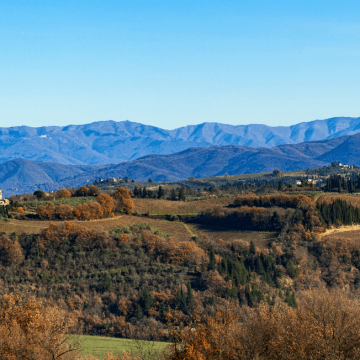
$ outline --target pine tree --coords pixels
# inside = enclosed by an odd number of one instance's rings
[[[147,191],[145,185],[142,192],[142,197],[145,198],[147,197]]]

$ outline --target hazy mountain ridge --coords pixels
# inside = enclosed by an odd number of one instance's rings
[[[174,154],[160,155],[148,155],[133,161],[107,166],[81,166],[67,165],[45,162],[36,162],[19,159],[0,164],[1,186],[6,196],[16,193],[25,192],[32,192],[39,188],[46,191],[56,188],[71,186],[79,186],[99,178],[118,177],[128,177],[135,180],[146,180],[151,177],[154,181],[175,181],[185,179],[190,176],[199,177],[222,175],[226,173],[230,175],[265,172],[270,172],[277,168],[283,171],[291,171],[324,166],[333,161],[339,161],[343,163],[360,166],[360,134],[345,136],[328,140],[314,141],[291,145],[282,145],[272,148],[260,148],[232,145],[190,148]]]
[[[207,123],[187,126],[173,130],[167,130],[128,121],[117,122],[113,121],[105,121],[82,125],[72,125],[61,127],[56,126],[35,128],[25,126],[6,128],[0,128],[0,163],[19,158],[38,161],[45,161],[71,165],[100,164],[114,164],[139,158],[151,154],[172,154],[193,147],[208,147],[214,145],[233,145],[270,148],[284,144],[295,144],[307,141],[315,141],[335,138],[360,132],[360,118],[338,117],[325,120],[317,120],[286,127],[272,127],[264,125],[241,125],[235,126],[217,123]]]

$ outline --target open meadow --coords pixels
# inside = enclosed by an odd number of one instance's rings
[[[90,355],[98,357],[102,359],[111,350],[115,356],[120,357],[124,351],[138,353],[141,348],[144,353],[155,351],[160,351],[170,344],[163,342],[140,341],[136,340],[107,337],[96,336],[82,335],[78,337],[80,341],[81,353],[85,355]]]

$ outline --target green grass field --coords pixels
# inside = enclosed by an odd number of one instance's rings
[[[113,354],[120,357],[123,351],[123,350],[137,352],[140,346],[144,352],[156,350],[159,351],[163,350],[169,343],[159,342],[139,341],[128,339],[123,339],[107,337],[93,336],[83,335],[79,336],[81,344],[82,351],[81,352],[86,355],[92,355],[97,357],[101,359],[112,349]]]

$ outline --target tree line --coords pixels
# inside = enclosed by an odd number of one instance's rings
[[[113,197],[107,194],[99,194],[96,198],[96,202],[92,201],[72,207],[67,204],[60,204],[56,207],[53,202],[49,202],[45,205],[39,205],[36,211],[37,215],[43,220],[71,220],[75,219],[84,220],[94,220],[109,216],[114,216],[114,211],[123,212],[130,214],[134,212],[134,205],[131,199],[131,194],[128,190],[121,187],[118,187]],[[57,193],[65,194],[69,190],[62,189]]]
[[[319,214],[321,220],[328,225],[332,224],[339,225],[351,225],[355,223],[360,223],[360,208],[355,207],[351,204],[350,204],[345,200],[337,199],[329,204],[325,202],[319,203],[317,207]]]
[[[355,183],[352,177],[347,178],[343,177],[340,175],[334,175],[326,179],[325,191],[332,192],[332,191],[341,192],[347,192],[352,193],[360,189],[360,174],[359,174],[356,182]]]

